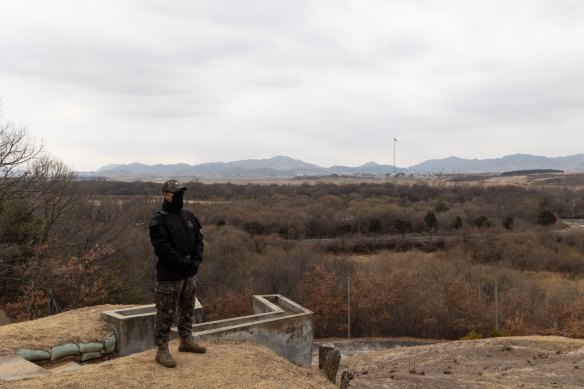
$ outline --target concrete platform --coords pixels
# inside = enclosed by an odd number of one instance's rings
[[[67,363],[62,365],[51,369],[48,371],[51,373],[57,373],[66,372],[77,371],[83,368],[83,366],[78,363],[74,362],[69,362]]]
[[[7,356],[5,357],[0,357],[0,381],[7,381],[33,377],[46,374],[49,374],[49,371],[33,363],[26,360],[19,356]]]

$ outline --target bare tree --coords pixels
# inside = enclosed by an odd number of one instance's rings
[[[28,179],[31,173],[27,169],[27,164],[39,156],[42,150],[42,145],[38,145],[28,137],[25,126],[17,126],[11,121],[4,121],[0,116],[0,201],[9,198],[18,198],[20,195],[19,191],[22,187],[22,182]]]

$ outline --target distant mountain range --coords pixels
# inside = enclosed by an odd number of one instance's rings
[[[376,176],[394,173],[394,168],[390,165],[382,165],[372,162],[356,167],[341,166],[323,167],[285,156],[277,156],[269,159],[251,159],[225,163],[221,162],[206,163],[197,165],[179,164],[165,165],[161,164],[153,165],[148,165],[137,163],[107,165],[94,172],[79,172],[79,176],[96,176],[117,179],[163,179],[168,177],[189,178],[285,178],[301,176],[358,175],[372,175]],[[515,154],[499,158],[479,160],[475,159],[470,160],[454,157],[430,160],[407,168],[396,168],[400,172],[425,174],[432,173],[498,173],[519,170],[544,169],[555,169],[570,172],[584,171],[584,153],[565,157],[551,158],[521,154]]]
[[[584,171],[584,154],[579,154],[563,157],[550,158],[525,154],[514,154],[505,157],[490,159],[474,159],[470,160],[453,157],[442,159],[429,160],[419,164],[409,167],[407,171],[428,172],[461,173],[497,173],[520,170],[547,169],[555,169],[570,172]]]

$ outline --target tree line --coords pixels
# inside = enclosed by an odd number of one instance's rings
[[[404,336],[457,338],[473,330],[487,334],[494,325],[494,285],[498,285],[502,329],[512,334],[541,332],[583,336],[575,323],[584,318],[579,279],[584,273],[584,240],[579,234],[557,234],[563,226],[557,218],[568,218],[584,205],[583,191],[564,187],[544,187],[440,185],[418,183],[263,185],[208,184],[188,182],[187,205],[202,221],[206,247],[205,260],[200,273],[200,297],[208,320],[250,313],[250,295],[279,292],[314,310],[316,337],[343,336],[347,330],[347,285],[350,278],[352,295],[351,332],[354,336]],[[0,304],[14,320],[25,320],[83,306],[107,303],[152,303],[155,280],[155,258],[148,239],[148,220],[161,204],[160,183],[138,182],[79,181],[65,165],[44,153],[41,146],[29,140],[25,130],[5,121],[0,129]],[[371,237],[375,241],[381,234],[396,238],[389,244],[363,243],[368,250],[357,250],[359,244],[342,237]],[[412,234],[431,235],[431,241],[416,246],[403,239]],[[307,245],[303,238],[341,238],[327,245]],[[554,274],[553,287],[543,278],[542,274]]]

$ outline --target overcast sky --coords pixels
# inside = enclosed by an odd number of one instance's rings
[[[167,1],[145,0],[0,0],[0,93],[2,118],[27,125],[30,136],[43,141],[46,150],[76,170],[94,170],[109,163],[198,163],[263,158],[285,155],[327,167],[333,165],[360,165],[369,161],[391,165],[396,137],[396,165],[406,167],[431,159],[453,156],[485,159],[520,153],[553,157],[584,153],[584,0],[245,0],[181,0]]]

